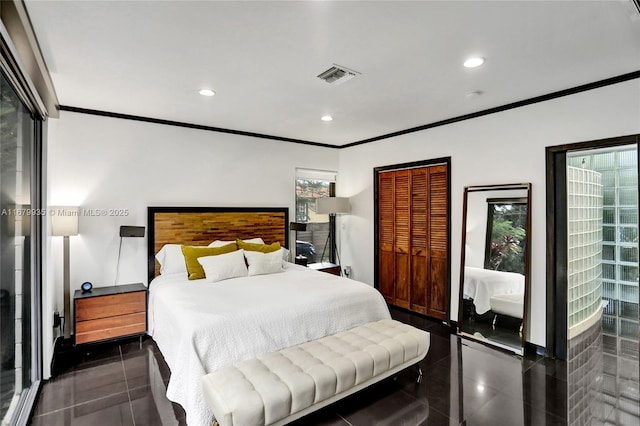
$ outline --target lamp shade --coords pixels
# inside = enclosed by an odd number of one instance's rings
[[[295,222],[291,222],[290,225],[290,230],[293,231],[306,231],[307,225],[306,223]]]
[[[327,197],[323,198],[316,198],[316,213],[321,214],[331,214],[350,213],[350,207],[349,198],[343,197]]]
[[[52,213],[51,221],[52,227],[52,236],[69,236],[78,235],[78,226],[79,206],[63,206],[61,207],[51,207],[50,210]]]

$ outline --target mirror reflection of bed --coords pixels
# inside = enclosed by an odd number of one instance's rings
[[[527,316],[526,304],[529,269],[530,225],[530,184],[512,184],[508,185],[473,186],[466,187],[464,197],[463,243],[460,291],[459,334],[521,354],[523,350],[525,323]]]

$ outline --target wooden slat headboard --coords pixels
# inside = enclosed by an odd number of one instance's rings
[[[205,246],[216,240],[230,240],[260,237],[267,243],[279,242],[283,247],[288,247],[288,208],[256,208],[198,207],[148,207],[148,270],[149,282],[159,274],[159,265],[155,259],[155,254],[166,244],[176,244],[200,246]]]

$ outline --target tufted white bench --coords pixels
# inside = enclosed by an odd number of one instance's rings
[[[520,319],[520,326],[519,333],[522,334],[523,321],[522,323],[524,308],[524,293],[517,293],[513,294],[507,294],[493,295],[490,299],[490,305],[491,309],[494,313],[494,317],[492,325],[495,327],[499,315],[503,315]]]
[[[524,304],[524,293],[518,293],[514,294],[503,294],[490,296],[490,305],[491,309],[495,314],[499,314],[521,319],[523,318]]]
[[[204,397],[220,426],[283,425],[332,403],[394,374],[411,365],[416,364],[426,356],[430,343],[429,333],[394,320],[382,320],[361,325],[352,329],[234,364],[204,376],[203,381]],[[422,374],[418,367],[419,382]]]

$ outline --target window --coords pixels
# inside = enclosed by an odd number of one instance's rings
[[[307,223],[307,231],[296,231],[296,255],[302,255],[307,257],[308,263],[323,262],[335,262],[334,244],[329,239],[335,235],[335,222],[328,214],[316,214],[316,199],[335,195],[335,183],[336,173],[332,172],[306,169],[296,169],[296,222]]]

